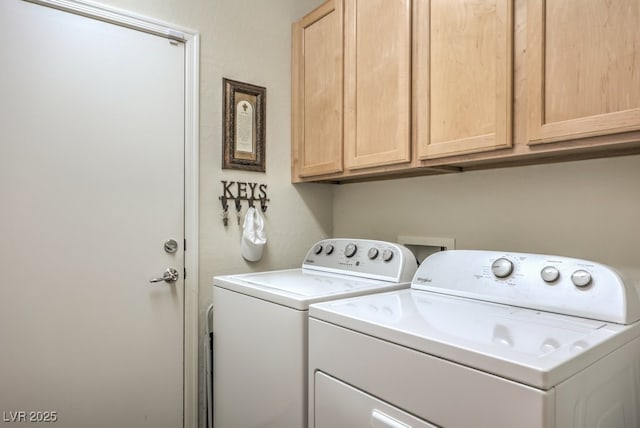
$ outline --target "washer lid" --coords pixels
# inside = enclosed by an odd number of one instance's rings
[[[255,273],[214,277],[214,285],[237,292],[300,310],[307,310],[310,303],[345,297],[357,296],[375,291],[387,291],[408,288],[410,284],[360,278],[353,276],[328,273],[304,269],[290,269]]]
[[[310,306],[310,316],[454,362],[542,389],[549,389],[636,337],[640,336],[640,322],[626,326],[611,323],[527,309],[416,290],[402,290],[393,292],[317,304]]]

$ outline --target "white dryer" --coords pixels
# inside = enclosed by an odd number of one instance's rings
[[[326,239],[315,244],[304,257],[301,268],[246,274],[214,277],[213,298],[213,342],[214,428],[306,428],[307,418],[307,350],[308,308],[311,303],[392,290],[408,288],[418,265],[414,256],[405,246],[381,241],[350,239]]]
[[[309,327],[309,425],[316,428],[357,427],[397,428],[441,426],[451,428],[474,427],[511,428],[638,428],[640,424],[640,304],[636,283],[625,280],[610,267],[588,261],[555,256],[477,251],[445,251],[428,257],[417,270],[410,289],[310,305]]]

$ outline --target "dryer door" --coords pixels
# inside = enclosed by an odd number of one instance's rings
[[[437,428],[437,426],[417,418],[401,410],[390,405],[321,372],[315,372],[315,428],[356,427],[387,428]]]

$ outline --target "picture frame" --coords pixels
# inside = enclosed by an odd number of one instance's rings
[[[266,88],[225,78],[223,78],[223,164],[222,169],[236,169],[262,172],[266,171],[265,159],[266,95]]]

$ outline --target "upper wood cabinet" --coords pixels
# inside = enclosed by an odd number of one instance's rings
[[[334,0],[326,2],[293,26],[292,85],[292,179],[298,181],[310,177],[333,175],[346,176],[352,171],[411,162],[411,0]]]
[[[292,32],[292,178],[315,176],[343,171],[343,4],[342,0],[330,0],[293,25]]]
[[[292,103],[292,181],[338,181],[447,172],[499,166],[640,153],[640,0],[329,0],[293,26]]]
[[[411,157],[411,0],[345,0],[345,66],[344,139],[347,170],[409,162]]]
[[[510,147],[512,123],[513,0],[432,0],[428,1],[416,1],[414,20],[414,63],[413,76],[415,96],[414,110],[415,130],[419,159],[428,159]]]
[[[640,20],[640,2],[636,0],[577,0],[527,0],[527,79],[528,83],[527,124],[527,138],[529,144],[545,143],[631,131],[640,130],[640,32],[638,28]]]

